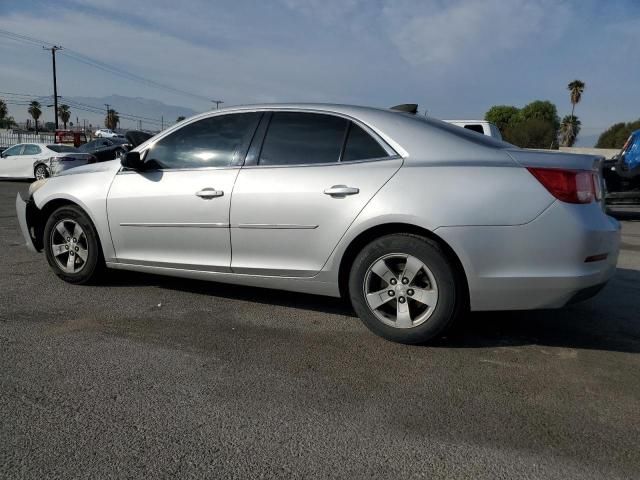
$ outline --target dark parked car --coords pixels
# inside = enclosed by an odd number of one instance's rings
[[[127,139],[114,137],[115,138],[98,138],[77,148],[78,152],[84,153],[88,153],[96,157],[97,161],[105,161],[114,159],[130,149],[131,145]]]

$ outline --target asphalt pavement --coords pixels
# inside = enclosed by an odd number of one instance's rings
[[[640,210],[623,209],[623,242],[617,275],[594,300],[555,311],[470,314],[449,336],[430,346],[401,346],[376,337],[365,328],[347,305],[336,299],[123,272],[113,273],[101,286],[71,286],[54,277],[42,255],[24,249],[14,212],[15,193],[29,184],[0,181],[0,478],[396,478],[558,478],[640,478]]]

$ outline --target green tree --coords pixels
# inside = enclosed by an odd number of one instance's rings
[[[178,116],[176,120],[176,123],[178,123],[186,119],[186,117],[184,116]]]
[[[28,111],[29,115],[34,119],[35,123],[35,127],[36,135],[38,132],[38,120],[40,117],[42,113],[41,109],[41,105],[40,103],[36,101],[32,101],[29,106]]]
[[[519,121],[508,127],[505,132],[505,140],[513,144],[523,148],[530,148],[547,149],[556,145],[557,139],[557,130],[552,123],[546,120],[537,118],[533,118]]]
[[[559,128],[560,120],[558,116],[556,105],[549,101],[536,100],[528,104],[521,109],[518,116],[520,121],[530,120],[533,119],[543,120],[551,123],[556,130]]]
[[[500,132],[504,134],[505,131],[510,124],[518,117],[519,109],[513,106],[503,105],[494,105],[485,113],[485,120],[486,120],[496,125]]]
[[[64,124],[64,128],[66,131],[67,126],[67,122],[68,122],[71,114],[69,105],[63,104],[58,107],[58,116],[63,123]]]
[[[622,147],[632,132],[640,129],[640,119],[633,122],[625,123],[623,122],[614,124],[601,134],[596,145],[597,148],[614,148],[618,149]]]
[[[105,127],[111,129],[115,129],[120,121],[118,112],[112,109],[109,109],[105,118]]]
[[[574,115],[566,115],[562,120],[560,126],[560,144],[565,147],[571,147],[574,145],[581,128],[581,123],[579,119]]]
[[[0,120],[1,120],[5,119],[8,113],[8,109],[6,103],[2,100],[0,98]]]

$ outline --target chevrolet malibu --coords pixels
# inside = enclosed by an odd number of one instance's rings
[[[599,157],[525,150],[439,121],[397,111],[341,105],[290,104],[250,106],[208,112],[180,123],[143,143],[118,160],[79,167],[31,185],[28,198],[16,198],[19,222],[29,248],[44,252],[51,269],[62,279],[75,285],[95,281],[105,267],[348,298],[366,326],[381,337],[404,343],[422,343],[440,334],[465,311],[555,308],[593,296],[615,272],[620,239],[619,224],[603,212]]]

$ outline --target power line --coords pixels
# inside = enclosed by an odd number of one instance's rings
[[[63,55],[78,62],[127,79],[133,81],[141,83],[158,89],[162,89],[170,92],[184,95],[201,100],[209,101],[209,97],[182,90],[141,76],[127,71],[123,69],[92,58],[88,56],[69,48],[65,48],[65,51],[60,53]],[[22,42],[32,46],[41,46],[44,44],[52,48],[53,44],[44,40],[0,29],[0,35],[18,42]]]

